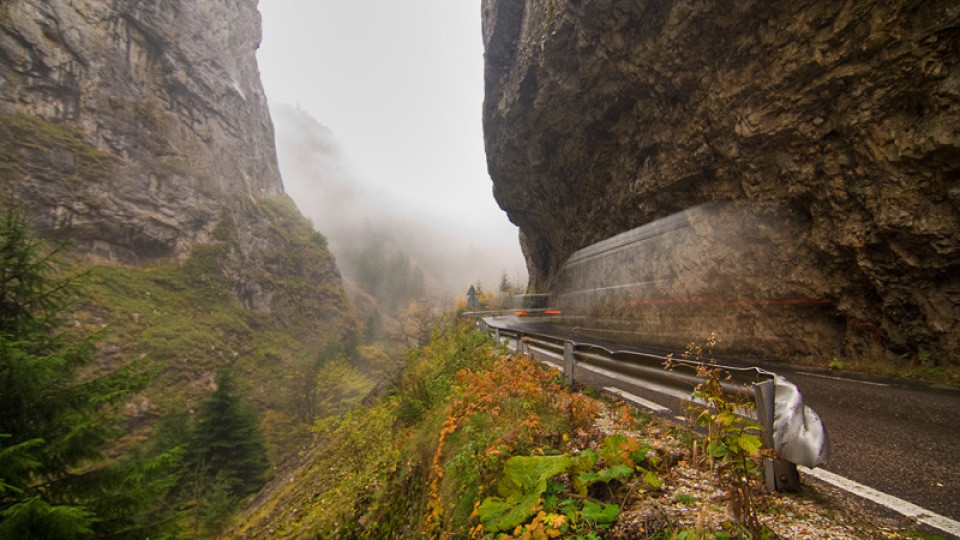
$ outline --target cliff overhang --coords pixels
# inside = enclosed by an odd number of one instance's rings
[[[484,123],[488,163],[497,201],[519,228],[533,287],[554,290],[562,263],[579,248],[710,201],[765,201],[785,205],[807,221],[799,240],[811,254],[795,273],[815,297],[832,299],[841,333],[835,349],[853,352],[874,343],[897,355],[929,356],[955,363],[960,361],[960,141],[960,6],[936,2],[749,2],[732,5],[666,0],[620,3],[609,0],[527,0],[520,2],[485,0],[482,4],[486,53]]]

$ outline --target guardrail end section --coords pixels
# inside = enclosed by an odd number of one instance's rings
[[[765,448],[777,449],[774,433],[776,400],[775,401],[776,385],[775,380],[765,380],[754,385],[757,418],[762,428],[762,438]],[[780,492],[800,492],[799,475],[796,464],[782,459],[778,456],[773,458],[764,458],[763,467],[766,486],[769,491]]]
[[[775,375],[775,399],[773,433],[776,450],[783,458],[799,465],[814,467],[826,463],[829,456],[829,441],[825,427],[817,414],[803,403],[803,398],[798,388],[781,376]]]
[[[797,465],[815,467],[826,462],[829,454],[829,443],[825,427],[817,414],[804,404],[798,388],[783,377],[775,374],[773,380],[756,383],[755,388],[758,418],[764,431],[763,437],[765,445],[776,450],[777,458],[765,460],[765,470],[768,488],[774,491],[799,491],[800,486]]]

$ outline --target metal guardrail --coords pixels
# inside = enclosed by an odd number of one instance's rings
[[[751,397],[755,404],[755,415],[743,410],[743,415],[756,420],[763,427],[762,436],[765,447],[776,450],[776,458],[763,460],[767,487],[774,491],[799,491],[798,465],[814,467],[827,461],[829,446],[825,429],[819,417],[804,404],[796,386],[775,373],[755,367],[749,368],[715,365],[731,375],[722,384],[726,392]],[[673,358],[671,370],[665,367],[666,356],[632,351],[612,350],[599,345],[562,339],[535,333],[525,333],[509,328],[506,322],[491,318],[478,318],[477,323],[484,332],[492,333],[498,343],[505,341],[519,353],[553,365],[563,372],[565,380],[572,383],[580,370],[586,370],[681,400],[690,400],[695,387],[704,380],[695,374],[700,362]]]

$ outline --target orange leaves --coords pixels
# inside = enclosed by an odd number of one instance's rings
[[[445,410],[437,446],[429,472],[427,533],[434,533],[442,529],[444,506],[441,495],[447,454],[457,454],[450,449],[451,437],[469,423],[482,422],[489,427],[492,444],[486,445],[480,450],[484,464],[489,465],[507,457],[520,445],[535,446],[544,429],[544,420],[538,412],[553,407],[565,409],[573,403],[568,393],[552,382],[556,376],[524,357],[501,357],[494,361],[492,368],[478,371],[463,369],[455,373],[459,395]]]
[[[510,397],[537,400],[544,396],[546,382],[552,380],[553,376],[548,372],[528,359],[520,357],[503,357],[495,361],[493,368],[488,371],[476,372],[469,370],[462,370],[455,375],[465,389],[464,401],[482,404],[491,404],[500,402],[505,398]]]
[[[479,501],[491,493],[503,462],[519,452],[531,456],[557,453],[562,432],[586,438],[603,406],[595,399],[572,392],[558,384],[556,373],[527,358],[514,356],[497,358],[488,369],[462,369],[455,374],[454,398],[445,409],[437,444],[429,470],[427,484],[427,503],[428,513],[423,532],[427,536],[444,534],[456,530],[458,534],[479,536],[483,527],[467,529],[457,519],[456,499],[463,496],[453,486],[467,476],[474,479],[476,488],[470,496]],[[560,516],[551,516],[547,519],[540,519],[517,533],[521,538],[553,538],[567,527]],[[574,444],[568,436],[562,444]]]
[[[566,517],[558,514],[549,514],[541,510],[536,515],[530,523],[518,526],[513,530],[513,534],[503,534],[498,538],[501,540],[547,540],[561,537],[569,528]]]

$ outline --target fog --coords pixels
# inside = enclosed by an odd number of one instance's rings
[[[292,197],[301,211],[327,239],[345,278],[376,297],[388,310],[403,306],[403,302],[426,294],[451,298],[464,294],[470,285],[479,283],[490,290],[498,287],[504,271],[513,284],[526,284],[526,273],[517,239],[484,232],[484,217],[471,215],[473,206],[465,204],[457,219],[451,219],[459,201],[435,197],[427,189],[399,199],[380,187],[388,178],[369,179],[358,173],[347,152],[332,131],[298,107],[272,102],[270,106],[276,137],[277,154],[286,192]]]

